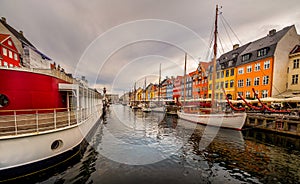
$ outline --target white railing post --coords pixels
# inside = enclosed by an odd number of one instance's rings
[[[56,109],[54,109],[54,127],[56,130],[57,126],[57,122]]]
[[[36,131],[39,132],[38,119],[38,110],[36,110]]]
[[[80,111],[81,115],[80,122],[82,122],[83,116],[83,111],[82,113],[83,109],[82,107]]]
[[[68,124],[70,127],[70,119],[71,121],[70,114],[70,109],[68,107]]]
[[[78,125],[79,122],[79,108],[77,108],[76,113],[76,119]]]
[[[15,135],[19,134],[18,133],[17,126],[17,122],[16,111],[14,111],[14,115],[15,129]]]

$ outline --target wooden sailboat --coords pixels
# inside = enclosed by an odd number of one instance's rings
[[[246,112],[240,112],[234,113],[236,112],[227,113],[222,111],[218,111],[216,107],[216,103],[214,98],[215,88],[216,69],[217,45],[217,30],[218,10],[218,6],[217,4],[216,9],[215,27],[214,36],[214,54],[213,63],[212,84],[211,109],[210,111],[194,113],[186,112],[184,112],[184,108],[183,106],[183,110],[177,112],[179,118],[187,120],[193,122],[207,125],[211,126],[215,126],[224,128],[228,128],[237,130],[241,130],[245,122],[247,116]],[[185,66],[186,64],[186,56],[185,58]],[[184,94],[184,98],[185,100],[185,96]]]

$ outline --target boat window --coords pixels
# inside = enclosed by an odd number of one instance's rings
[[[7,106],[9,104],[9,100],[7,96],[3,94],[0,94],[0,108],[3,107]]]
[[[54,151],[59,150],[63,145],[63,144],[62,140],[55,140],[51,145],[51,149]]]

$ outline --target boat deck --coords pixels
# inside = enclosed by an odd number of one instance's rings
[[[56,109],[51,112],[46,113],[42,113],[38,112],[29,114],[20,114],[16,111],[12,111],[13,115],[1,115],[0,122],[0,139],[18,135],[27,134],[35,134],[47,131],[49,131],[72,126],[77,124],[77,120],[81,122],[84,119],[88,118],[87,111],[83,109],[79,111],[63,111],[57,112]]]

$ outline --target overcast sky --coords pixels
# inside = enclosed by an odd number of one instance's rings
[[[86,1],[80,0],[28,0],[24,1],[10,0],[0,0],[0,16],[6,17],[8,23],[18,30],[22,30],[25,36],[41,51],[65,68],[67,72],[77,75],[85,75],[88,79],[90,84],[98,88],[107,87],[109,92],[121,92],[130,90],[136,81],[138,86],[143,86],[145,76],[148,83],[158,81],[159,65],[162,64],[162,77],[183,75],[184,53],[188,52],[188,71],[194,70],[199,60],[204,61],[209,61],[210,57],[209,53],[210,37],[215,16],[215,4],[222,6],[222,16],[219,16],[219,34],[223,49],[219,42],[219,54],[230,50],[235,43],[245,44],[266,35],[270,29],[279,30],[294,23],[299,34],[300,24],[300,5],[299,0],[212,0],[90,0]],[[238,37],[238,40],[231,31],[231,28]],[[224,27],[227,23],[231,26]]]

